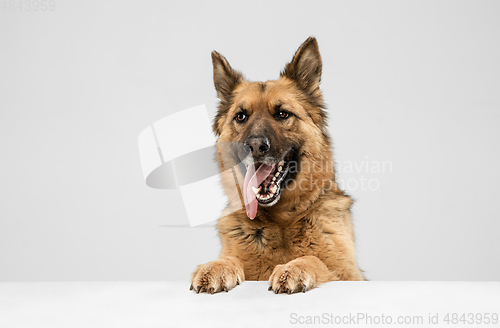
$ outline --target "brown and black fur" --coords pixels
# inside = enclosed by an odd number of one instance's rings
[[[350,209],[352,204],[352,199],[336,187],[330,139],[327,129],[325,107],[320,89],[322,64],[316,39],[311,37],[303,43],[277,80],[262,82],[249,82],[238,72],[232,69],[227,60],[216,52],[212,53],[215,86],[220,100],[218,113],[214,120],[213,129],[220,145],[229,142],[244,143],[248,135],[265,134],[271,143],[270,156],[280,157],[289,149],[293,150],[294,172],[286,182],[302,188],[284,188],[280,200],[274,206],[268,207],[259,206],[256,219],[250,220],[241,204],[241,195],[229,191],[230,180],[222,180],[230,201],[228,208],[219,220],[217,226],[222,245],[220,259],[198,266],[193,274],[191,288],[198,292],[211,293],[230,290],[245,280],[269,280],[269,289],[277,293],[288,293],[303,292],[329,281],[350,280],[366,280],[356,262],[353,228]],[[242,182],[246,168],[237,165],[242,159],[240,150],[222,151],[224,167],[233,167],[238,181]],[[243,125],[235,122],[235,115],[243,110],[249,118]],[[285,120],[276,119],[276,110],[286,110],[292,114]]]

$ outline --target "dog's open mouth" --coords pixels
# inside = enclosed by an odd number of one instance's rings
[[[283,182],[288,174],[290,166],[289,163],[289,152],[283,159],[276,163],[268,164],[257,162],[248,166],[245,177],[244,190],[244,197],[247,214],[249,218],[254,219],[256,215],[258,205],[265,206],[273,206],[279,201],[283,186]]]
[[[254,192],[258,202],[262,205],[272,206],[279,200],[279,196],[281,192],[281,184],[288,171],[288,163],[282,160],[276,164],[272,164],[272,168],[269,173],[257,188],[252,187],[252,191]],[[259,162],[257,170],[262,165],[267,165],[265,164],[260,164]]]

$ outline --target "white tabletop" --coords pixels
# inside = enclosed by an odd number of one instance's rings
[[[370,320],[391,320],[391,324],[377,324],[376,327],[401,326],[407,327],[447,326],[444,320],[448,314],[451,321],[454,314],[479,314],[484,320],[486,312],[500,314],[500,282],[332,282],[305,293],[276,295],[267,290],[268,282],[245,282],[228,293],[208,294],[196,294],[189,290],[189,282],[1,282],[0,284],[0,328],[21,327],[107,327],[286,327],[311,322],[308,326],[334,326],[367,327]],[[482,325],[457,322],[454,326],[450,322],[449,327],[477,327]],[[429,314],[435,321],[437,313],[439,324],[429,324]],[[396,320],[410,320],[414,323],[397,324]],[[483,325],[487,327],[500,327],[498,323]],[[344,320],[344,324],[334,324],[336,320]],[[423,323],[417,325],[420,316]]]

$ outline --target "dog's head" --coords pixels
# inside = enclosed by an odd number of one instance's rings
[[[269,207],[285,201],[295,203],[301,198],[311,197],[311,193],[316,194],[324,185],[306,186],[311,179],[320,177],[331,181],[333,177],[333,167],[323,167],[313,172],[313,168],[331,163],[330,143],[326,125],[326,117],[320,85],[322,68],[322,63],[316,39],[311,37],[300,46],[291,62],[287,64],[277,80],[262,82],[251,82],[246,80],[240,72],[233,70],[226,58],[214,51],[212,57],[214,72],[214,83],[220,103],[213,125],[213,129],[219,141],[237,144],[231,152],[235,163],[244,162],[241,174],[245,176],[243,190],[248,216],[254,218],[258,206]],[[296,187],[292,190],[289,186],[294,183]],[[253,206],[248,204],[253,201]],[[308,164],[306,169],[304,163]]]

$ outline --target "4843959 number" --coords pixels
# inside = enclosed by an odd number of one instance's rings
[[[497,324],[499,317],[497,313],[461,313],[463,314],[455,313],[447,313],[443,319],[443,322],[447,324]]]
[[[55,0],[0,0],[0,10],[5,11],[54,11],[56,6]]]

